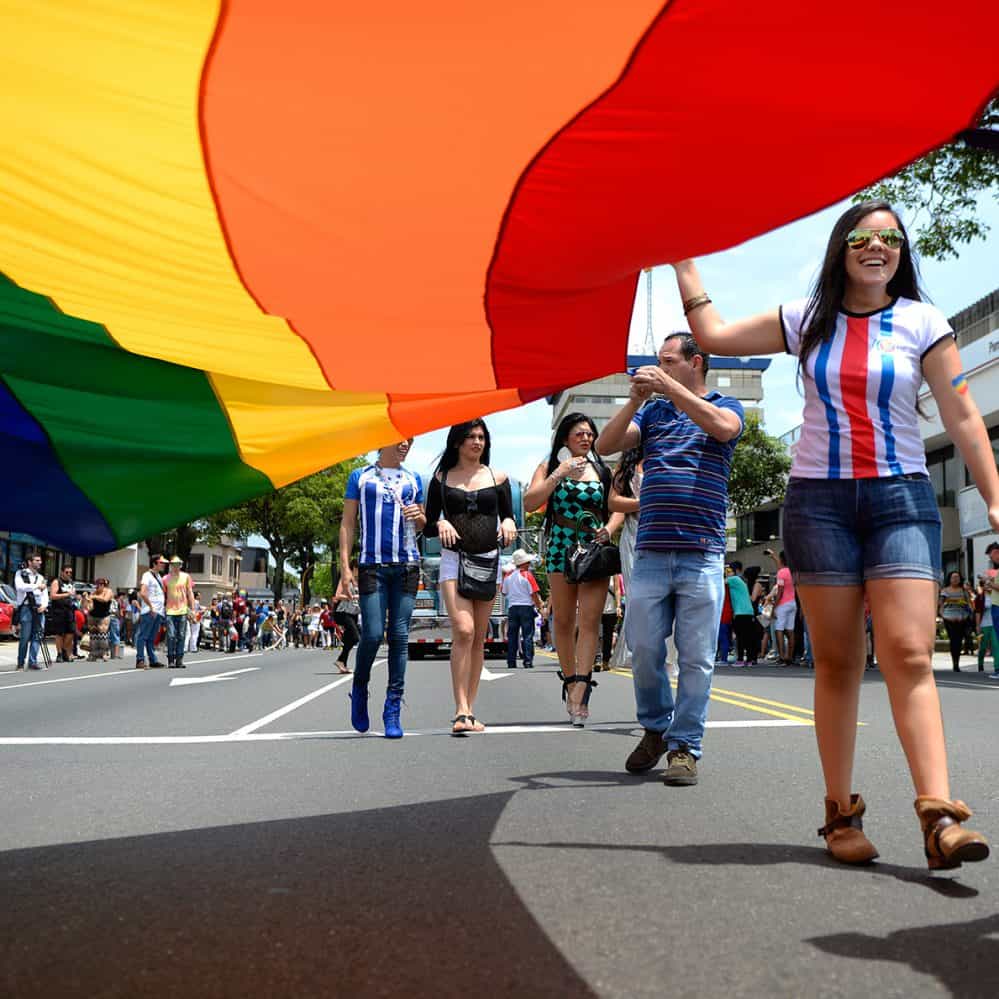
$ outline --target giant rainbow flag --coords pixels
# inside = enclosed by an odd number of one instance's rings
[[[0,0],[0,528],[31,532],[79,553],[101,552],[290,482],[349,455],[622,369],[637,273],[643,265],[719,250],[834,202],[969,127],[999,83],[999,5],[994,0],[803,3],[799,0],[440,0],[427,4],[386,0]]]

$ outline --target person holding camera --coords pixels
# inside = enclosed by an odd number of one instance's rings
[[[710,359],[688,332],[668,334],[659,351],[659,365],[641,367],[634,374],[628,401],[605,426],[595,446],[604,456],[642,445],[644,456],[635,562],[627,597],[625,631],[632,657],[637,716],[646,733],[624,766],[631,774],[649,771],[667,754],[668,765],[663,777],[666,785],[696,785],[715,656],[715,641],[724,598],[723,565],[726,546],[725,520],[728,503],[728,481],[733,453],[744,426],[743,407],[737,400],[707,388],[705,379]],[[666,664],[666,639],[673,630],[679,668],[677,696],[674,702]]]
[[[15,582],[19,636],[18,652],[16,670],[27,668],[35,670],[42,670],[48,667],[38,663],[39,646],[44,640],[45,614],[48,604],[48,591],[45,578],[41,573],[42,557],[37,553],[31,555],[16,573]]]

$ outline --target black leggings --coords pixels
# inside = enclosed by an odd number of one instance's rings
[[[334,620],[343,630],[343,642],[338,661],[346,665],[350,651],[357,645],[360,639],[357,615],[336,611],[334,611]]]
[[[954,621],[944,619],[944,624],[948,636],[950,653],[952,660],[952,665],[954,670],[959,670],[959,661],[967,626],[966,620]]]
[[[751,615],[737,615],[732,619],[736,637],[737,659],[742,662],[756,662],[760,646],[755,626],[755,618]]]

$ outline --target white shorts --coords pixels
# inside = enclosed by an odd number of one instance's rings
[[[458,576],[459,563],[458,552],[449,549],[441,548],[441,560],[439,566],[439,584],[449,580],[457,580]],[[502,583],[502,568],[498,562],[497,571],[497,584]],[[495,551],[481,554],[495,556],[498,551]]]
[[[796,616],[796,603],[792,601],[776,606],[775,619],[775,628],[779,631],[793,631],[795,626]]]

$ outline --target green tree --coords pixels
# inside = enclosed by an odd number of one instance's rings
[[[286,562],[299,570],[303,602],[310,601],[312,577],[323,551],[335,549],[343,507],[343,498],[347,479],[351,471],[363,463],[363,459],[350,459],[273,492],[220,512],[208,518],[208,530],[215,534],[230,534],[243,538],[257,533],[266,540],[275,563],[272,588],[276,600],[282,596],[286,578]]]
[[[791,465],[791,459],[784,446],[778,439],[767,434],[754,413],[746,417],[744,432],[734,451],[729,484],[729,504],[737,516],[751,512],[770,499],[782,502],[786,486],[786,477]]]
[[[981,192],[990,191],[999,202],[999,157],[995,149],[978,148],[968,140],[962,139],[936,149],[892,176],[876,183],[855,196],[854,202],[878,197],[908,211],[907,225],[916,250],[923,257],[941,260],[958,255],[958,246],[986,236],[991,228],[977,216],[977,198]],[[981,121],[981,127],[999,134],[999,97],[988,104]]]

